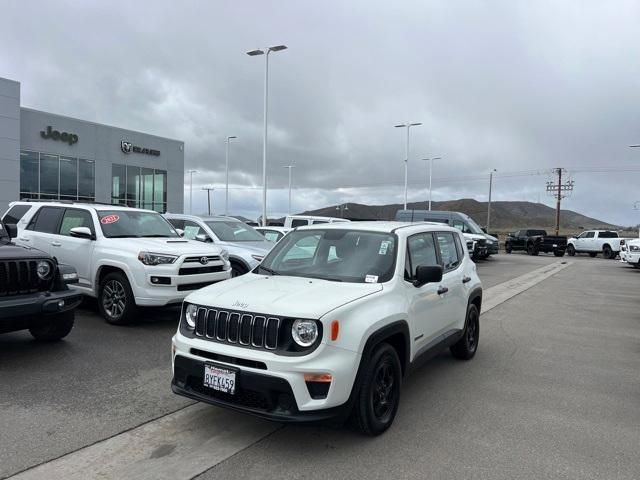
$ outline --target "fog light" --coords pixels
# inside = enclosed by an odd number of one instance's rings
[[[57,304],[59,308],[63,308],[65,305],[65,301],[63,300],[58,301],[58,304]]]

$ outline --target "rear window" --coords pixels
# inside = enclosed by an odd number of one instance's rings
[[[31,205],[14,205],[3,217],[2,219],[5,224],[17,224],[18,222],[31,207]]]
[[[618,238],[618,236],[617,232],[606,231],[604,232],[600,232],[599,234],[599,238]]]
[[[44,233],[57,233],[60,222],[64,209],[57,207],[46,207],[46,206],[39,209],[38,211],[27,227],[28,230],[31,230]]]
[[[291,223],[292,228],[296,228],[296,227],[308,225],[308,220],[304,219],[293,219]]]

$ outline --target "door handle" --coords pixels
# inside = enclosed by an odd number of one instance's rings
[[[442,295],[448,292],[449,289],[447,287],[441,286],[438,289],[437,293],[438,295]]]
[[[30,241],[30,238],[26,237],[20,237],[19,240],[27,242]]]
[[[471,282],[471,277],[467,276],[464,276],[462,279],[462,283],[465,284],[469,282],[470,280]]]
[[[54,246],[58,247],[62,245],[61,243],[56,241],[52,241],[51,244],[53,246]]]

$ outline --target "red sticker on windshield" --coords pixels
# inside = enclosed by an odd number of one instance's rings
[[[108,215],[100,219],[101,224],[106,225],[118,222],[120,217],[117,215]]]

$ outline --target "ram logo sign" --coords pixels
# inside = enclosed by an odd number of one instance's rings
[[[160,156],[160,151],[158,150],[148,148],[144,147],[140,147],[132,144],[133,143],[122,140],[121,143],[121,149],[123,153],[128,154],[133,152],[155,156]]]

